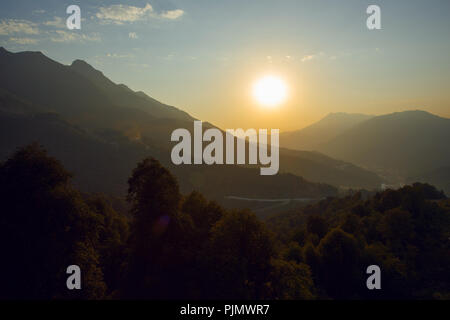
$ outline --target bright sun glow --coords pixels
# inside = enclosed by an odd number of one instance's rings
[[[279,105],[285,101],[287,94],[287,88],[285,82],[281,79],[277,77],[273,76],[265,76],[257,81],[253,86],[253,95],[258,103],[264,106],[270,107],[274,107]]]

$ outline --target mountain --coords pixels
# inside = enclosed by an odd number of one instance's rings
[[[78,113],[102,111],[111,111],[112,105],[116,107],[123,107],[141,110],[156,118],[167,118],[179,120],[194,120],[187,113],[170,106],[165,105],[140,93],[136,93],[124,85],[117,85],[105,77],[102,73],[83,61],[75,60],[71,66],[65,66],[47,57],[40,52],[26,52],[12,53],[1,47],[0,52],[0,67],[2,71],[0,78],[0,87],[51,110],[70,115],[74,111]],[[49,92],[53,93],[47,96]]]
[[[319,121],[300,130],[282,133],[280,135],[280,146],[296,150],[318,150],[319,146],[358,124],[359,124],[373,117],[373,116],[361,114],[335,113],[331,113]]]
[[[292,173],[303,177],[311,181],[327,183],[344,188],[362,188],[371,189],[378,188],[384,181],[380,176],[366,169],[357,166],[351,163],[334,159],[318,152],[310,151],[301,151],[285,149],[280,149],[280,171]]]
[[[117,194],[126,191],[126,181],[136,163],[146,156],[154,156],[173,171],[179,180],[184,193],[196,188],[210,198],[219,199],[229,195],[249,196],[298,197],[319,198],[337,193],[336,189],[328,185],[374,188],[379,186],[381,179],[371,172],[342,161],[338,161],[314,152],[295,152],[285,149],[280,150],[281,173],[276,176],[260,177],[258,169],[235,166],[173,166],[170,160],[170,150],[175,143],[170,143],[170,135],[176,128],[186,128],[192,132],[194,119],[185,112],[159,102],[141,92],[135,92],[124,85],[116,84],[85,62],[76,59],[69,67],[52,60],[39,52],[26,52],[12,53],[0,48],[0,109],[3,123],[2,134],[4,138],[0,144],[0,154],[4,157],[19,146],[32,141],[38,141],[48,148],[51,154],[63,160],[64,165],[74,172],[77,180],[83,190],[95,190]],[[204,122],[204,127],[214,126]],[[105,177],[98,181],[95,177]]]
[[[35,107],[28,101],[14,95],[0,87],[0,111],[8,112],[15,114],[25,114],[35,112],[40,110]]]
[[[32,103],[34,107],[42,111],[58,113],[72,124],[79,125],[92,130],[103,128],[111,128],[123,132],[132,139],[139,139],[143,136],[151,137],[151,140],[156,140],[160,143],[167,141],[167,135],[175,128],[186,126],[193,119],[184,112],[142,97],[138,94],[134,94],[120,85],[115,85],[91,67],[79,62],[75,63],[71,66],[66,66],[50,59],[39,52],[26,52],[12,53],[2,49],[0,53],[0,87],[12,94]]]
[[[447,166],[450,162],[450,150],[448,146],[450,135],[450,119],[440,117],[424,111],[416,110],[395,113],[374,117],[352,127],[319,147],[319,151],[333,157],[354,163],[379,172],[387,172],[391,174],[403,176],[415,176],[434,169]]]
[[[406,182],[408,183],[417,182],[426,182],[431,184],[435,186],[439,189],[444,191],[449,197],[450,193],[450,166],[445,166],[447,167],[442,167],[434,169],[413,177],[409,177]]]
[[[130,89],[124,84],[116,84],[102,74],[103,73],[95,69],[83,60],[75,60],[70,67],[70,69],[86,77],[107,95],[114,103],[116,105],[124,107],[133,107],[144,111],[157,118],[168,118],[191,121],[194,120],[189,114],[174,107],[166,105],[148,96],[142,92],[135,92]]]
[[[311,183],[300,177],[290,174],[280,174],[275,176],[261,177],[258,170],[236,166],[174,166],[169,159],[170,151],[164,148],[152,147],[129,139],[118,131],[110,130],[92,132],[69,123],[56,113],[21,114],[0,110],[0,159],[4,160],[18,147],[34,142],[40,143],[48,150],[49,154],[61,160],[71,173],[75,174],[74,181],[83,191],[94,192],[103,192],[115,195],[124,195],[127,187],[127,180],[138,162],[144,158],[150,156],[157,158],[178,178],[181,189],[184,193],[194,190],[199,190],[213,199],[221,201],[225,196],[236,194],[251,197],[299,197],[320,198],[336,194],[336,188],[325,184]],[[0,101],[8,100],[9,105],[16,103],[13,95],[0,95]]]

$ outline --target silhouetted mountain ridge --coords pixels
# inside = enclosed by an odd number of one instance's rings
[[[300,130],[282,133],[280,136],[280,142],[281,146],[297,150],[318,150],[319,146],[354,126],[374,116],[362,114],[350,114],[341,112],[339,113],[331,113],[320,120]]]
[[[319,151],[339,159],[377,170],[385,170],[408,176],[417,175],[435,168],[446,166],[450,161],[450,148],[448,148],[448,140],[450,136],[450,119],[440,117],[422,110],[412,110],[373,117],[347,130],[320,147]]]
[[[3,132],[11,141],[0,146],[3,154],[11,153],[16,146],[36,140],[44,144],[52,154],[61,159],[75,175],[84,176],[84,182],[92,191],[93,185],[89,185],[89,175],[97,176],[96,168],[101,167],[104,185],[101,191],[116,192],[126,188],[126,180],[133,165],[145,156],[152,155],[171,169],[178,178],[184,191],[196,189],[215,199],[228,195],[261,196],[265,195],[303,197],[321,197],[335,194],[336,189],[323,183],[371,188],[379,186],[380,178],[364,169],[314,153],[280,150],[281,173],[274,177],[261,177],[258,170],[233,166],[173,166],[170,161],[170,150],[173,144],[169,141],[172,131],[178,128],[186,128],[191,131],[194,119],[184,112],[161,103],[141,92],[135,92],[124,85],[117,85],[84,61],[77,60],[69,67],[34,52],[13,53],[3,50],[0,54],[0,68],[5,71],[0,75],[0,88],[9,110],[3,116],[6,124],[18,105],[23,117],[15,117],[16,126],[5,126],[10,129]],[[56,130],[55,125],[29,116],[38,113],[59,113],[66,124],[59,123]],[[78,142],[80,134],[73,135],[73,128],[79,128],[83,134],[83,143]],[[109,156],[94,155],[96,142],[102,143],[97,151]],[[78,163],[86,164],[82,166],[76,164],[78,158],[85,158]],[[28,127],[34,130],[18,130],[23,127]],[[205,122],[204,127],[214,126]],[[82,152],[90,149],[94,153]]]
[[[190,121],[194,119],[185,112],[174,107],[163,104],[160,102],[147,96],[143,93],[138,94],[123,84],[116,84],[106,77],[104,75],[101,71],[97,70],[83,60],[75,60],[70,67],[71,69],[87,78],[91,81],[109,97],[116,105],[124,107],[133,107],[144,111],[155,117],[162,118],[170,118]]]

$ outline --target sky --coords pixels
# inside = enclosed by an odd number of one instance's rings
[[[76,59],[85,60],[115,82],[125,84],[134,90],[141,90],[156,99],[184,110],[199,119],[213,123],[223,128],[276,128],[282,131],[298,129],[310,124],[333,112],[363,113],[375,115],[414,109],[422,109],[441,116],[450,118],[450,0],[419,0],[278,0],[157,0],[105,1],[17,0],[0,2],[0,45],[11,51],[40,51],[58,62],[69,64]],[[274,108],[263,108],[252,96],[252,85],[264,75],[275,75],[287,83],[287,101]],[[66,26],[66,8],[74,3],[81,8],[81,30],[69,30]],[[381,30],[369,30],[366,25],[366,9],[372,3],[381,8]]]

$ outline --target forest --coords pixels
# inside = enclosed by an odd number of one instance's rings
[[[137,163],[128,180],[128,191],[123,200],[103,194],[80,192],[72,182],[73,175],[65,169],[59,160],[49,156],[44,147],[34,143],[18,149],[0,164],[0,249],[2,253],[0,299],[253,299],[257,300],[368,299],[450,299],[450,202],[443,192],[428,184],[416,183],[398,189],[368,194],[356,191],[340,197],[334,196],[292,211],[275,214],[264,220],[259,219],[248,209],[228,210],[195,191],[188,194],[181,194],[176,178],[154,158],[147,158]],[[82,273],[82,290],[68,290],[66,286],[66,267],[78,264]],[[366,286],[366,267],[374,264],[381,267],[382,290],[368,290]]]

